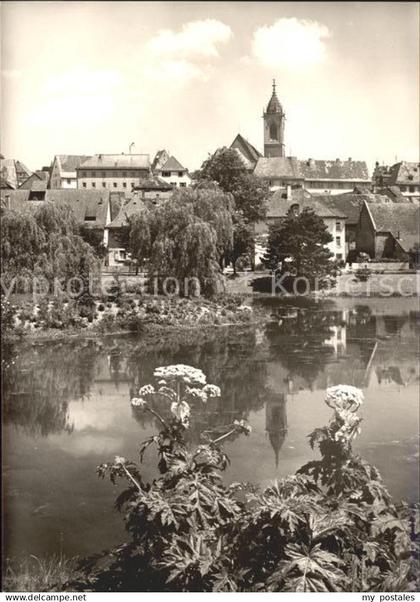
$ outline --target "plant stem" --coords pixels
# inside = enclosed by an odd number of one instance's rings
[[[133,477],[124,464],[122,464],[124,470],[128,477],[134,484],[139,490],[141,492],[142,492],[142,488],[141,487],[134,477]]]
[[[166,429],[168,428],[168,426],[161,416],[156,412],[150,408],[146,408],[146,411],[150,412],[153,415],[159,420]]]
[[[233,429],[210,442],[210,445],[213,445],[220,442],[228,437],[232,434],[236,432],[236,429]]]

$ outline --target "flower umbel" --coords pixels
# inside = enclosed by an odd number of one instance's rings
[[[221,391],[219,387],[215,385],[211,384],[208,384],[203,387],[203,391],[207,396],[208,397],[220,397],[221,395]]]
[[[346,410],[352,412],[356,412],[363,403],[364,399],[363,393],[359,388],[348,385],[339,385],[328,388],[326,394],[325,403],[330,407],[336,410]]]
[[[136,397],[131,399],[131,405],[134,407],[138,407],[142,409],[145,409],[147,406],[147,402],[145,399],[141,398],[136,398]]]
[[[187,384],[192,385],[205,385],[206,381],[206,376],[201,370],[184,364],[177,364],[175,365],[163,366],[156,369],[154,373],[155,378],[164,380],[167,382],[182,381]]]

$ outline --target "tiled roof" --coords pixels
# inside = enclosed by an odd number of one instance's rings
[[[299,161],[299,170],[303,177],[308,180],[316,179],[327,180],[369,180],[369,175],[367,165],[365,161],[354,161],[350,159],[345,161],[335,160],[317,160],[309,159]]]
[[[124,227],[128,225],[128,218],[133,215],[139,213],[145,209],[146,207],[145,203],[140,199],[138,195],[133,195],[131,199],[125,204],[121,207],[117,217],[107,226],[112,229]]]
[[[246,169],[248,170],[252,170],[255,166],[255,162],[250,160],[244,153],[241,149],[234,147],[236,148],[232,148],[236,153]]]
[[[104,228],[107,222],[107,216],[109,201],[109,191],[105,190],[71,189],[51,189],[46,191],[45,197],[45,201],[51,201],[58,205],[63,204],[71,206],[74,212],[79,225],[83,225],[89,227],[95,227]],[[95,221],[85,221],[86,216],[95,216]]]
[[[316,198],[327,206],[332,212],[340,212],[347,216],[346,225],[355,225],[358,223],[361,209],[364,200],[367,200],[367,195],[359,194],[352,192],[336,195],[317,195]]]
[[[164,149],[158,151],[157,152],[152,163],[152,170],[159,169],[160,169],[162,164],[169,158],[169,153]]]
[[[148,169],[150,168],[150,159],[148,154],[98,154],[89,158],[78,167],[78,169],[89,168],[95,168],[99,169],[104,168],[125,168]]]
[[[69,173],[72,172],[76,172],[77,167],[87,160],[91,156],[81,155],[55,155],[59,162],[60,172],[65,172]]]
[[[1,159],[0,163],[1,167],[1,176],[7,180],[14,188],[18,188],[18,187],[25,179],[29,177],[32,173],[23,163],[17,160],[11,159]]]
[[[257,162],[254,173],[257,177],[272,178],[286,177],[296,179],[302,179],[302,175],[300,174],[298,160],[294,157],[272,157],[268,158],[264,157],[260,157]]]
[[[19,187],[19,189],[26,189],[34,191],[42,191],[46,190],[48,184],[49,176],[48,172],[42,171],[37,171],[27,178]]]
[[[309,159],[305,161],[297,159],[293,157],[275,157],[269,158],[264,157],[259,158],[254,172],[257,177],[274,178],[290,178],[310,180],[334,180],[369,181],[369,176],[366,162],[349,160],[345,161],[337,160],[333,161]]]
[[[32,204],[28,201],[30,192],[29,190],[24,190],[21,189],[17,190],[2,190],[0,195],[2,207],[6,205],[6,203],[10,202],[10,208],[20,209],[18,210],[24,209],[26,205],[30,205]]]
[[[164,191],[173,189],[172,185],[163,180],[156,176],[148,178],[140,178],[137,184],[132,188],[135,190],[151,190]]]
[[[244,155],[251,161],[256,162],[262,155],[252,144],[239,133],[238,133],[231,145],[230,148],[235,148],[243,152]]]
[[[311,208],[319,217],[333,218],[335,217],[345,219],[346,215],[342,210],[332,207],[326,202],[318,196],[313,196],[308,192],[302,189],[292,190],[291,200],[283,198],[287,191],[279,189],[275,192],[267,202],[267,218],[285,218],[289,210],[293,205],[298,204],[300,209]]]
[[[391,167],[390,170],[389,185],[407,185],[420,184],[420,163],[411,162],[407,162],[403,161],[396,164]]]
[[[386,204],[372,203],[366,205],[373,220],[376,232],[391,232],[405,250],[410,250],[416,241],[420,244],[420,234],[419,230],[420,218],[420,205],[412,203],[391,203]]]
[[[14,189],[13,185],[5,178],[1,176],[0,177],[0,189]]]
[[[165,171],[185,171],[186,168],[182,166],[178,160],[173,156],[170,156],[169,158],[160,169],[160,170]]]

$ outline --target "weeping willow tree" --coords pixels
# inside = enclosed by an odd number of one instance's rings
[[[145,210],[131,219],[129,237],[132,256],[140,263],[147,261],[149,281],[157,283],[161,292],[165,278],[170,285],[164,288],[165,292],[172,292],[179,286],[179,294],[189,294],[193,291],[185,286],[185,280],[199,282],[200,292],[209,297],[223,288],[223,278],[221,273],[220,264],[224,256],[231,247],[233,230],[232,221],[232,198],[218,189],[208,189],[192,190],[188,189],[174,193],[171,201],[153,210]]]
[[[35,208],[29,204],[25,207],[17,209],[2,209],[1,218],[1,244],[2,276],[4,285],[9,287],[14,278],[18,278],[17,286],[22,285],[25,278],[27,284],[31,282],[33,277],[42,278],[50,284],[56,279],[66,281],[73,277],[78,276],[80,264],[82,257],[92,273],[97,273],[99,264],[92,247],[79,236],[77,223],[71,207],[65,206],[58,206],[53,203],[46,203]]]

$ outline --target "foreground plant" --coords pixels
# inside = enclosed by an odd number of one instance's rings
[[[318,446],[322,458],[305,465],[294,475],[285,478],[262,491],[248,484],[235,483],[227,486],[221,477],[229,461],[220,444],[236,432],[249,435],[250,429],[244,421],[236,421],[227,427],[225,433],[191,450],[186,440],[191,413],[206,402],[208,396],[221,395],[217,386],[206,384],[206,376],[198,369],[182,365],[161,367],[155,371],[156,385],[145,385],[132,401],[134,411],[151,412],[162,426],[161,431],[139,446],[140,463],[148,447],[155,444],[159,458],[159,477],[148,483],[143,482],[139,464],[121,457],[98,467],[99,477],[108,476],[114,484],[119,477],[127,481],[128,487],[117,497],[116,506],[123,514],[130,541],[105,554],[81,562],[77,579],[68,583],[68,588],[91,591],[415,591],[414,536],[416,532],[412,510],[405,505],[398,507],[393,504],[377,470],[352,452],[352,442],[360,430],[360,417],[356,414],[363,401],[362,392],[353,387],[341,386],[327,389],[326,403],[334,410],[329,426],[314,431],[309,437],[311,446]],[[170,418],[157,413],[155,403],[164,399],[167,403]]]

